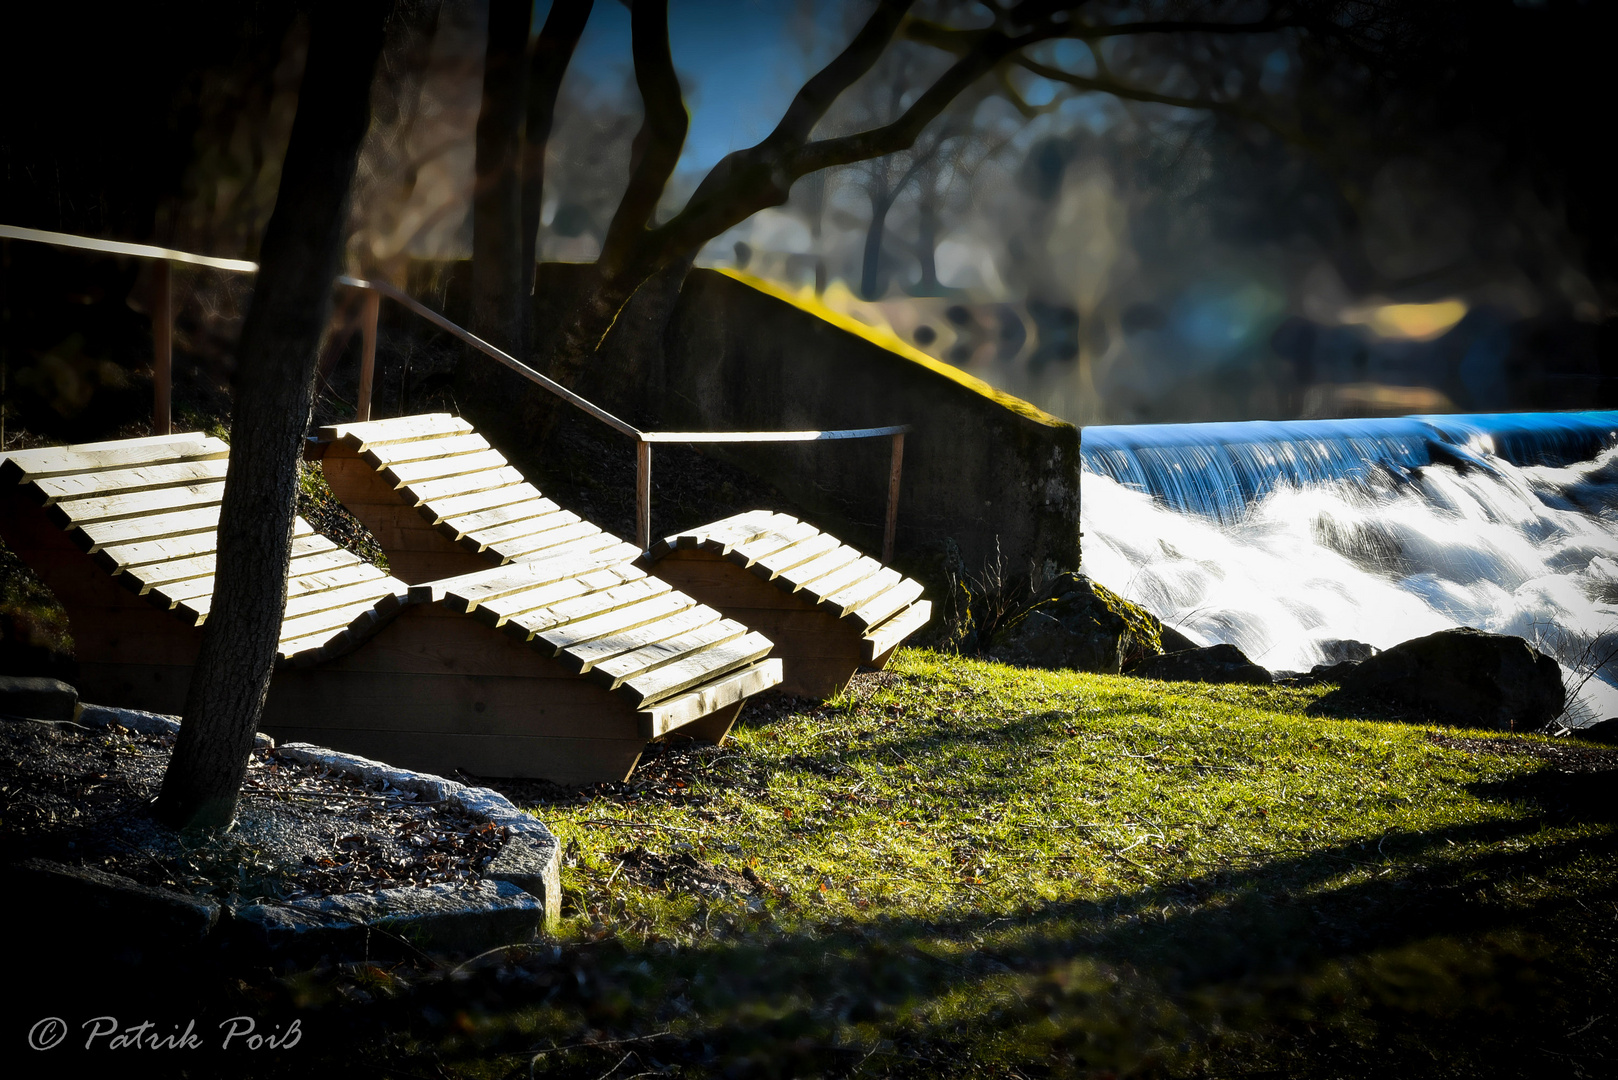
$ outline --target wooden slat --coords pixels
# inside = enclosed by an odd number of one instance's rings
[[[922,629],[932,617],[932,606],[930,601],[923,600],[912,605],[869,632],[862,640],[862,660],[866,663],[871,663],[888,653],[910,635]]]
[[[597,550],[618,542],[617,538],[604,532],[597,526],[587,521],[578,520],[536,533],[489,545],[485,553],[509,561],[532,561],[544,557],[547,551],[573,544],[583,550]],[[577,543],[599,539],[599,543]]]
[[[836,538],[824,533],[819,533],[757,560],[748,569],[757,576],[770,580],[784,574],[793,580],[797,579],[796,569],[817,559],[842,549],[843,545]]]
[[[720,612],[704,605],[698,604],[651,624],[578,645],[569,650],[569,655],[586,670],[605,660],[689,633],[722,619]]]
[[[657,738],[780,683],[782,678],[781,660],[769,659],[724,676],[688,692],[665,700],[636,714],[641,734],[648,739]]]
[[[211,532],[217,529],[220,512],[220,507],[216,504],[200,508],[140,517],[90,523],[78,526],[75,530],[85,551],[93,553],[107,546],[167,538],[201,532]]]
[[[403,606],[400,595],[383,596],[373,607],[360,610],[348,624],[335,632],[309,627],[313,632],[302,637],[290,639],[283,636],[278,646],[278,653],[282,660],[282,667],[288,664],[303,667],[325,662],[348,653],[371,638],[394,619]]]
[[[399,489],[415,506],[430,505],[441,499],[445,500],[523,484],[524,480],[520,472],[509,466],[500,466],[463,475],[411,484]]]
[[[151,541],[105,546],[92,556],[101,565],[142,578],[141,572],[148,564],[156,564],[208,554],[216,550],[216,533],[203,532]],[[294,536],[309,535],[314,531],[301,517],[295,520]]]
[[[438,525],[439,529],[457,541],[470,540],[475,542],[474,550],[480,550],[487,543],[482,538],[483,530],[491,530],[560,511],[560,507],[547,498],[536,497],[531,499],[488,510],[445,519]]]
[[[492,545],[508,543],[582,521],[577,514],[559,508],[550,512],[477,530],[468,539],[474,541],[480,551]]]
[[[536,630],[535,637],[531,642],[536,648],[551,647],[559,654],[581,644],[650,624],[695,606],[695,601],[683,594],[669,590],[665,583],[658,582],[666,591],[641,601],[620,606],[614,610],[541,631]]]
[[[611,689],[616,689],[627,680],[640,677],[690,655],[739,638],[748,633],[748,628],[735,621],[722,619],[713,621],[670,638],[645,645],[638,649],[622,653],[591,666],[590,675]]]
[[[164,587],[171,583],[202,577],[210,577],[214,574],[215,555],[210,551],[193,557],[140,568],[136,577],[130,580],[138,583],[138,592],[143,593]],[[325,536],[311,532],[295,535],[292,546],[292,560],[342,550]]]
[[[875,559],[861,558],[840,569],[806,584],[798,591],[816,603],[824,602],[827,597],[845,590],[878,572],[882,567]]]
[[[11,452],[0,458],[0,483],[28,482],[62,475],[161,463],[226,457],[229,447],[221,440],[197,432],[177,435],[158,436],[94,443],[46,447]]]
[[[362,455],[367,462],[379,469],[387,466],[434,457],[470,454],[490,449],[488,442],[475,432],[466,434],[447,434],[416,441],[379,445],[367,448]]]
[[[283,615],[285,621],[364,602],[370,605],[393,591],[385,583],[385,578],[348,582],[321,588],[307,588],[289,596]],[[195,625],[202,625],[211,609],[212,591],[178,602],[176,614],[193,618]]]
[[[672,593],[671,587],[659,579],[642,577],[572,599],[511,615],[510,621],[536,635],[572,624],[589,621],[649,598]],[[573,634],[573,640],[588,640]]]
[[[551,582],[511,597],[504,597],[492,604],[480,605],[471,615],[490,627],[504,630],[511,636],[526,642],[532,635],[532,631],[509,623],[510,619],[527,611],[552,605],[612,586],[622,580],[611,576],[603,577],[607,571],[596,571]]]
[[[711,548],[725,555],[732,545],[755,538],[776,527],[782,527],[797,520],[786,515],[768,511],[748,511],[711,524],[700,529],[666,538],[652,547],[653,558],[659,558],[671,551],[694,549],[700,547]]]
[[[628,694],[638,707],[649,705],[726,673],[737,667],[767,658],[773,644],[758,633],[749,633],[739,639],[729,641],[625,682],[619,691]]]
[[[499,625],[510,634],[526,640],[538,631],[605,611],[650,594],[643,578],[615,581],[603,587],[599,587],[617,568],[604,568],[599,575],[570,576],[543,589],[482,605],[474,614],[496,620],[492,625]],[[621,594],[605,595],[628,586],[636,587],[625,598]],[[587,587],[573,588],[574,582]]]
[[[388,576],[378,568],[359,559],[350,552],[342,551],[348,558],[344,561],[335,561],[330,567],[308,567],[295,562],[289,567],[288,586],[289,598],[296,597],[308,592],[314,592],[364,583],[376,584],[388,581]]]
[[[472,425],[463,419],[447,414],[438,413],[326,426],[320,429],[320,439],[329,442],[343,441],[359,452],[385,444],[415,441],[450,434],[467,434],[473,431]]]
[[[48,511],[52,521],[62,528],[92,523],[218,504],[222,498],[223,478],[216,480],[171,487],[125,495],[93,496],[69,500],[58,500]]]
[[[538,500],[542,498],[539,492],[526,482],[460,496],[439,499],[428,505],[417,507],[426,519],[435,526],[447,520],[504,507],[530,500]]]
[[[876,568],[874,573],[823,599],[820,604],[842,617],[850,614],[859,607],[873,602],[883,593],[897,586],[903,579],[896,571],[882,566],[874,559],[870,561]]]
[[[361,566],[381,577],[381,572],[358,560],[351,553],[341,549],[329,549],[299,555],[296,551],[289,567],[289,590],[291,580],[341,568],[350,573],[356,573]],[[149,587],[148,598],[160,597],[170,604],[211,593],[214,585],[213,556],[204,556],[209,568],[205,573]]]
[[[790,572],[775,579],[775,584],[791,591],[797,591],[828,575],[843,569],[858,560],[860,556],[858,551],[846,545],[838,544],[835,548],[814,559],[793,568]]]
[[[386,465],[380,472],[395,489],[416,484],[490,470],[497,470],[508,467],[506,459],[496,451],[489,449],[478,452],[451,456],[437,456],[421,460]]]
[[[441,602],[452,611],[468,612],[482,604],[586,573],[598,568],[601,564],[586,557],[511,564],[480,571],[457,578],[415,586],[411,589],[411,599],[416,602]],[[638,570],[627,570],[628,576],[644,578],[644,573]]]
[[[44,505],[52,505],[58,500],[131,493],[224,478],[228,462],[223,458],[218,458],[57,476],[36,481],[35,487],[44,497]]]
[[[775,528],[759,536],[733,545],[727,558],[746,566],[750,566],[759,559],[775,553],[795,543],[818,534],[818,530],[807,524],[795,521],[790,524]]]
[[[560,547],[541,550],[522,557],[521,562],[541,562],[546,563],[559,559],[577,559],[592,565],[633,564],[641,553],[639,549],[608,533],[598,533],[591,536],[587,536]]]
[[[854,610],[849,612],[847,617],[856,622],[866,629],[876,626],[919,599],[923,592],[923,586],[912,579],[902,578],[897,584],[866,601]]]
[[[336,608],[317,612],[283,621],[280,637],[282,655],[292,658],[308,649],[289,650],[287,645],[304,640],[319,638],[328,632],[332,638],[357,622],[367,619],[377,608],[381,598],[375,597]]]

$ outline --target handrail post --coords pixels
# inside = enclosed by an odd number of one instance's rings
[[[153,430],[156,435],[172,434],[171,408],[172,394],[172,297],[170,263],[165,258],[154,261],[153,280],[154,301],[152,307],[154,404],[153,409]]]
[[[651,549],[651,495],[650,484],[651,462],[651,444],[646,441],[637,440],[636,446],[637,458],[636,499],[636,542],[643,552]]]
[[[360,422],[370,421],[371,416],[380,298],[380,294],[376,290],[365,289],[362,317],[362,353],[356,411],[356,420]]]
[[[893,435],[888,496],[884,533],[882,560],[884,564],[891,563],[893,557],[905,435],[901,432]]]

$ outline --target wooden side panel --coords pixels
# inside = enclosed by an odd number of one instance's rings
[[[473,572],[487,567],[490,561],[466,550],[441,533],[382,478],[375,468],[343,443],[328,447],[322,463],[329,486],[340,501],[373,533],[388,559],[390,574],[411,584]]]
[[[315,668],[278,670],[272,685],[261,727],[278,740],[302,740],[441,774],[457,768],[478,775],[539,777],[569,784],[626,778],[646,742],[629,703],[515,640],[470,618],[434,607],[412,606],[355,652]]]
[[[80,668],[80,694],[85,701],[174,712],[183,705],[190,670],[200,644],[201,632],[123,586],[74,545],[67,535],[19,490],[11,488],[0,500],[0,537],[51,589],[66,610]]]
[[[782,692],[809,697],[829,697],[843,689],[861,664],[861,629],[815,606],[811,599],[785,591],[716,553],[699,549],[673,551],[649,567],[649,572],[705,604],[770,639],[776,646],[769,655],[783,662]]]

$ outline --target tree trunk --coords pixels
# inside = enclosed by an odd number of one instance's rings
[[[929,182],[929,188],[925,188],[918,202],[918,235],[916,252],[920,267],[916,296],[936,296],[941,293],[936,264],[937,232],[937,208],[935,198],[931,191]]]
[[[545,159],[560,87],[594,4],[592,0],[554,3],[535,44],[529,67],[526,124],[521,160],[522,248],[520,266],[523,277],[519,296],[525,343],[533,341],[531,330],[532,306],[529,300],[534,284],[538,238],[543,206]]]
[[[554,350],[544,364],[549,376],[566,386],[574,386],[587,363],[596,353],[602,341],[631,297],[655,272],[655,267],[638,263],[614,273],[603,272],[598,262],[592,268],[594,280],[583,301],[572,307],[557,329]]]
[[[885,194],[872,193],[871,197],[872,215],[868,228],[863,255],[860,294],[863,299],[875,300],[880,298],[882,288],[881,259],[886,217],[893,204],[893,198]]]
[[[310,48],[274,210],[264,235],[258,277],[239,345],[229,464],[221,508],[213,601],[190,685],[183,723],[154,813],[175,827],[225,827],[231,823],[275,661],[285,603],[301,444],[309,422],[320,340],[332,308],[332,283],[341,257],[347,200],[359,147],[368,123],[370,85],[390,5],[386,0],[354,0],[314,8]]]
[[[475,148],[475,182],[473,194],[472,329],[480,337],[520,358],[527,352],[521,308],[531,290],[532,266],[526,276],[522,272],[522,180],[519,169],[526,100],[527,52],[532,6],[531,0],[490,0],[482,103],[476,127]]]

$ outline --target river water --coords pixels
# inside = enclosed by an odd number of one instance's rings
[[[1393,419],[1087,427],[1083,432],[1082,524],[1084,571],[1203,643],[1230,642],[1271,670],[1304,670],[1333,658],[1334,642],[1353,639],[1383,648],[1458,624],[1523,637],[1561,662],[1571,701],[1563,721],[1572,727],[1618,715],[1618,412],[1406,417]]]

